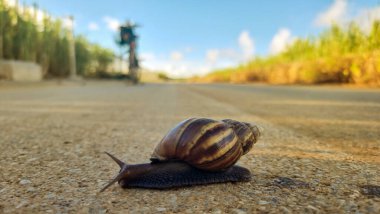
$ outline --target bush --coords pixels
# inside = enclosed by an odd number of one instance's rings
[[[327,30],[315,38],[311,37],[304,39],[298,39],[286,48],[286,50],[279,54],[265,58],[256,58],[246,64],[231,68],[217,70],[203,77],[195,79],[195,81],[210,82],[232,82],[236,83],[255,82],[259,81],[277,84],[287,84],[300,83],[305,84],[328,83],[346,83],[375,85],[380,86],[380,21],[375,21],[369,34],[363,33],[355,23],[351,23],[348,28],[344,30],[340,27],[336,25]]]

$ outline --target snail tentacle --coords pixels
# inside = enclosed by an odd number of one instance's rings
[[[120,168],[120,172],[113,178],[111,180],[107,185],[103,187],[100,191],[101,192],[105,191],[105,190],[115,183],[119,181],[124,177],[126,176],[127,172],[128,165],[124,162],[120,160],[111,154],[107,152],[105,152],[108,156],[112,158],[119,166]]]
[[[107,152],[104,153],[106,154],[114,160],[119,166],[121,168],[125,165],[127,164],[117,158],[111,154]]]

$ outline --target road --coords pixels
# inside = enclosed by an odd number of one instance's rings
[[[310,213],[323,212],[347,212],[380,213],[380,90],[326,87],[244,85],[160,84],[147,84],[135,87],[118,82],[88,82],[84,84],[65,82],[59,84],[54,83],[32,84],[0,84],[0,213],[46,212],[61,213],[71,212],[110,213],[154,213],[158,212],[199,213],[302,212]],[[230,183],[181,188],[165,191],[138,189],[123,189],[115,185],[99,195],[99,190],[118,170],[118,166],[102,152],[107,151],[130,163],[147,163],[155,145],[175,124],[190,117],[230,118],[259,124],[264,129],[263,136],[250,153],[242,157],[238,164],[249,169],[255,177],[248,183]]]

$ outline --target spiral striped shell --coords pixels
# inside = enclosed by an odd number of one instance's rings
[[[217,171],[226,169],[236,163],[242,155],[247,154],[260,135],[258,127],[251,124],[228,119],[220,121],[206,118],[190,118],[180,123],[169,132],[160,142],[156,147],[151,158],[151,162],[158,162],[176,160],[184,161],[197,168],[210,171]]]

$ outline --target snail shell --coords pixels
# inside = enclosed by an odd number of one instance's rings
[[[176,160],[181,160],[196,168],[209,171],[218,171],[227,169],[236,163],[242,155],[248,153],[257,140],[260,135],[258,127],[254,125],[229,119],[221,120],[221,121],[205,118],[190,118],[180,123],[169,132],[160,142],[156,147],[151,158],[151,162],[162,162]]]

